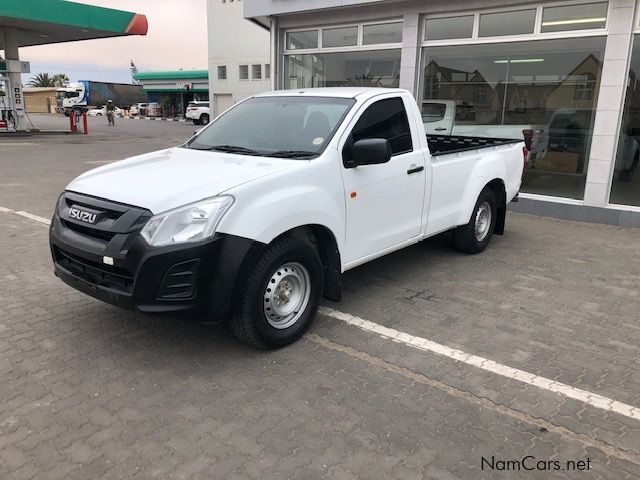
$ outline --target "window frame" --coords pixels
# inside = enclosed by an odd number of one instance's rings
[[[228,79],[228,75],[227,66],[225,65],[218,65],[217,68],[217,79],[220,80],[226,80]],[[220,76],[221,68],[224,72],[224,76],[222,77]]]
[[[574,0],[566,2],[555,2],[542,4],[524,5],[509,8],[505,7],[482,10],[474,10],[423,15],[421,20],[420,47],[439,46],[445,46],[473,44],[505,43],[547,39],[556,39],[598,36],[607,36],[609,32],[609,20],[611,16],[612,1],[608,0],[607,17],[604,28],[581,29],[552,32],[542,32],[542,20],[544,8],[563,6],[573,6],[597,3],[603,3],[603,0]],[[536,9],[533,33],[525,34],[506,35],[481,37],[479,33],[480,25],[480,16],[486,14],[525,11]],[[451,18],[470,16],[474,17],[472,37],[437,40],[426,40],[426,19]],[[640,30],[640,15],[639,17],[638,27]]]
[[[403,24],[403,18],[394,17],[383,20],[367,22],[336,24],[326,24],[321,26],[292,28],[283,31],[283,47],[282,54],[283,56],[299,54],[322,53],[333,53],[348,52],[356,50],[377,50],[402,48],[402,41],[394,43],[363,44],[363,32],[364,26],[395,23]],[[344,28],[345,27],[358,27],[357,44],[352,46],[330,47],[324,47],[322,43],[323,37],[322,33],[324,29]],[[318,30],[318,47],[305,49],[287,49],[287,43],[286,34],[294,32],[305,31]]]
[[[415,152],[416,146],[414,140],[414,130],[412,127],[413,123],[409,117],[409,113],[405,99],[402,95],[388,95],[380,97],[374,97],[370,99],[356,112],[350,121],[341,140],[341,145],[340,149],[343,162],[345,168],[349,168],[350,162],[345,156],[348,146],[353,143],[353,132],[361,119],[371,107],[381,102],[392,100],[396,100],[400,101],[404,112],[411,145],[410,149],[390,154],[392,159],[395,157]]]
[[[257,64],[250,64],[251,76],[252,77],[250,77],[252,81],[254,80],[256,81],[263,80],[263,68],[261,63]],[[256,71],[256,69],[259,69],[259,74],[261,75],[257,76],[255,75]]]
[[[238,67],[238,75],[239,81],[249,81],[250,79],[250,72],[249,65],[247,64],[239,64]],[[247,71],[247,75],[246,78],[242,78],[242,74],[241,74],[243,67],[246,67]]]

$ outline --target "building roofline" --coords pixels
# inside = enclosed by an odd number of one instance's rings
[[[183,70],[161,71],[155,71],[139,72],[133,75],[134,80],[165,80],[188,79],[208,79],[209,75],[208,70],[202,69],[194,69],[192,70]]]

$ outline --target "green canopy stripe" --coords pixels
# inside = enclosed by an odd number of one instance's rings
[[[1,0],[0,5],[0,18],[4,17],[14,19],[64,25],[88,29],[119,33],[127,33],[136,13],[60,0]]]

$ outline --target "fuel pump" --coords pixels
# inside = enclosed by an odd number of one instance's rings
[[[0,121],[0,129],[3,125],[6,131],[15,131],[23,129],[25,113],[24,100],[20,78],[21,73],[30,73],[29,63],[16,60],[0,60]]]

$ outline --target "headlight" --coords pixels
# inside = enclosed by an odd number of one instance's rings
[[[195,242],[211,237],[215,232],[217,226],[222,217],[234,201],[232,196],[219,196],[182,207],[160,214],[153,216],[142,229],[141,235],[150,246],[161,246],[180,243]]]

